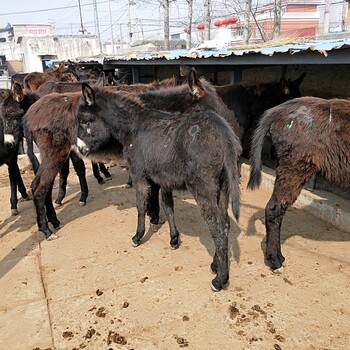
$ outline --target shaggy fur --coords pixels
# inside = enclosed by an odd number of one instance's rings
[[[39,230],[43,232],[48,239],[53,232],[49,229],[47,220],[51,222],[54,227],[58,227],[60,223],[57,217],[51,200],[52,188],[55,177],[68,158],[72,147],[76,142],[77,132],[76,110],[81,93],[68,93],[64,95],[60,94],[52,94],[42,97],[28,109],[23,119],[25,135],[28,141],[28,146],[33,145],[33,139],[40,150],[41,158],[41,163],[39,168],[32,183],[32,188],[37,215],[37,222]],[[32,149],[28,149],[28,155],[34,154]],[[32,163],[36,161],[31,159]],[[82,192],[82,196],[86,195]]]
[[[300,77],[294,80],[281,78],[280,81],[276,81],[265,83],[256,84],[256,85],[241,83],[214,87],[217,92],[229,109],[233,111],[242,130],[243,150],[245,156],[249,156],[250,148],[250,139],[252,132],[255,128],[260,117],[264,111],[288,100],[302,96],[301,95],[299,88],[306,74],[304,72]]]
[[[9,173],[11,193],[10,200],[12,214],[16,216],[18,212],[17,207],[18,200],[17,195],[17,185],[23,199],[27,199],[28,195],[19,171],[17,159],[19,144],[22,140],[23,136],[23,131],[21,123],[21,119],[24,113],[24,112],[19,103],[15,100],[11,91],[6,89],[0,89],[0,165],[7,164]]]
[[[83,94],[78,111],[80,149],[83,154],[104,159],[109,156],[120,155],[115,150],[120,143],[123,147],[123,154],[127,161],[136,192],[136,201],[138,213],[138,226],[133,241],[136,245],[140,244],[145,231],[145,210],[149,187],[153,183],[159,185],[162,190],[162,201],[168,221],[172,239],[171,244],[178,245],[178,232],[174,220],[172,199],[168,196],[176,189],[188,189],[194,197],[208,225],[216,246],[212,268],[217,274],[211,285],[216,290],[220,290],[228,280],[228,235],[229,219],[227,211],[230,196],[234,215],[238,220],[239,212],[239,180],[236,160],[242,150],[238,139],[224,119],[213,112],[194,112],[187,114],[167,113],[144,108],[139,99],[126,93],[110,92],[104,89],[92,88],[84,83]]]
[[[253,189],[259,186],[261,181],[261,153],[263,140],[266,135],[270,135],[271,141],[276,151],[277,162],[275,183],[273,193],[265,209],[267,239],[266,258],[273,270],[280,268],[285,259],[281,253],[280,236],[281,225],[285,212],[296,200],[305,184],[314,173],[318,172],[328,181],[344,188],[350,188],[350,104],[350,100],[335,99],[327,100],[314,97],[303,97],[286,102],[267,111],[263,115],[256,130],[252,141],[251,170],[248,187]]]

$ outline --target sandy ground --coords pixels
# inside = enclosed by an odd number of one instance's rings
[[[52,349],[122,349],[149,350],[186,348],[193,349],[294,349],[350,349],[350,234],[337,229],[297,207],[288,211],[283,225],[282,248],[287,262],[282,275],[273,274],[264,263],[264,207],[269,197],[266,191],[245,191],[246,181],[242,182],[241,220],[238,226],[233,219],[230,235],[230,284],[219,293],[211,292],[210,282],[213,277],[209,270],[214,248],[213,242],[192,198],[188,193],[176,193],[175,206],[178,227],[181,234],[181,247],[174,251],[169,248],[169,237],[167,225],[163,225],[157,232],[148,231],[141,245],[134,249],[131,245],[131,238],[135,232],[137,212],[134,206],[135,198],[134,190],[123,188],[128,174],[119,165],[110,166],[111,179],[101,186],[90,175],[88,180],[90,191],[87,206],[78,207],[79,189],[77,177],[72,170],[69,179],[68,195],[57,213],[64,227],[58,231],[59,239],[48,242],[37,234],[36,219],[33,201],[20,202],[18,217],[10,216],[9,191],[6,166],[0,167],[0,349]],[[33,175],[28,169],[23,176],[28,187]],[[92,169],[87,162],[88,174]]]

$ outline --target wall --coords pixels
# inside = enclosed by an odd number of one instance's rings
[[[81,57],[91,57],[96,56],[99,52],[98,39],[94,36],[61,36],[50,35],[46,36],[23,36],[19,41],[15,40],[11,42],[0,43],[0,53],[6,55],[7,61],[23,61],[23,72],[43,71],[42,60],[44,58],[54,58],[58,60],[75,59]]]

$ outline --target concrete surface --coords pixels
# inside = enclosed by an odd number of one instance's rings
[[[350,343],[350,255],[350,234],[315,217],[302,208],[315,207],[323,219],[331,219],[335,224],[347,226],[349,205],[331,196],[320,197],[318,193],[303,192],[298,204],[287,212],[282,229],[282,248],[287,261],[282,275],[273,274],[264,263],[264,207],[270,195],[271,175],[265,175],[262,189],[255,191],[245,191],[246,179],[242,183],[241,217],[239,225],[233,221],[230,233],[230,284],[222,291],[214,294],[209,286],[212,277],[209,267],[214,251],[213,242],[192,198],[188,193],[176,193],[175,210],[178,227],[181,234],[181,245],[176,251],[170,250],[168,228],[165,224],[156,232],[148,231],[141,246],[134,248],[130,244],[135,230],[137,217],[134,190],[123,188],[128,174],[118,166],[111,166],[112,179],[100,186],[90,175],[88,180],[90,191],[87,206],[78,207],[79,185],[73,171],[69,178],[68,194],[63,206],[57,209],[63,227],[58,231],[59,239],[48,242],[37,234],[35,213],[33,201],[20,202],[18,217],[9,216],[9,192],[6,166],[0,168],[0,350],[75,350],[79,349],[106,350],[126,349],[143,350],[168,350],[184,348],[203,350],[289,349],[294,350],[347,350]],[[25,184],[29,184],[32,176],[29,170],[24,173]]]

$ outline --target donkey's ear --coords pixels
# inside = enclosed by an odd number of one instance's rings
[[[279,85],[282,92],[287,95],[288,94],[290,93],[288,85],[286,79],[282,77],[280,80]]]
[[[105,84],[105,73],[102,71],[99,75],[99,77],[97,81],[95,82],[95,86],[104,86]]]
[[[93,106],[95,103],[95,95],[93,90],[87,83],[83,83],[82,86],[82,92],[85,102],[87,106]]]
[[[303,80],[306,75],[306,72],[302,73],[293,83],[295,83],[293,84],[299,87]]]
[[[24,96],[23,90],[21,85],[17,82],[13,82],[12,91],[14,97],[17,102],[21,102],[23,100]]]
[[[202,84],[198,78],[195,68],[192,67],[189,72],[188,75],[188,79],[187,77],[189,87],[190,87],[191,92],[194,97],[198,98],[202,97],[204,93],[204,89]]]

